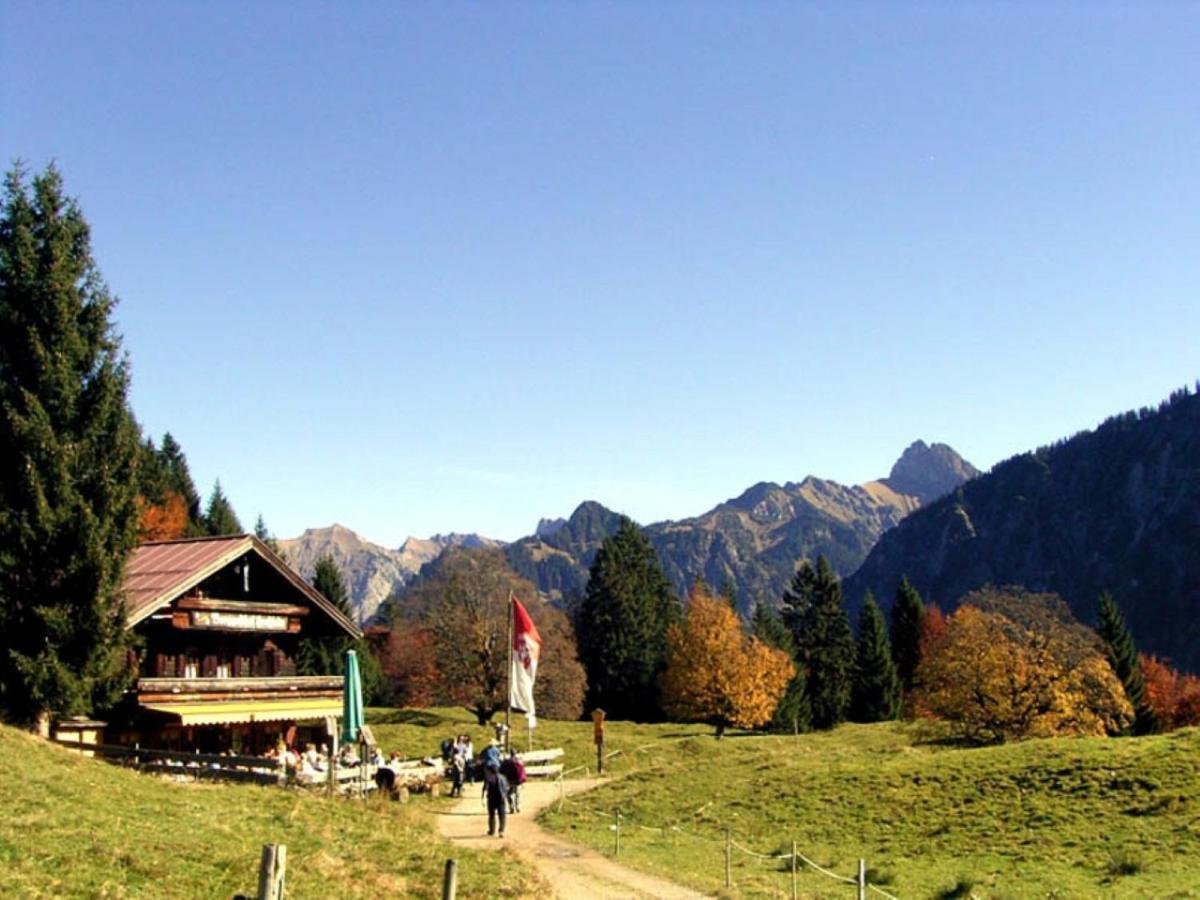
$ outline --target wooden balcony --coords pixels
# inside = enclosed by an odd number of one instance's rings
[[[242,701],[265,699],[340,697],[343,689],[343,676],[293,676],[237,678],[140,678],[137,683],[138,702],[142,704],[168,702],[206,701]]]

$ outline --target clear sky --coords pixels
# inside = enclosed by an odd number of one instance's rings
[[[1152,404],[1200,376],[1200,3],[553,3],[7,2],[0,4],[0,151],[39,169],[55,159],[93,228],[95,258],[120,302],[116,315],[133,368],[132,405],[148,433],[178,438],[203,496],[218,476],[247,528],[259,513],[281,538],[338,521],[385,545],[453,529],[512,539],[592,498],[645,522],[698,514],[760,480],[796,481],[811,473],[852,484],[881,476],[914,438],[947,442],[982,468],[1136,406]]]

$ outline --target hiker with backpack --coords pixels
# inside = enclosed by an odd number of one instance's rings
[[[516,813],[520,811],[520,786],[526,782],[527,778],[525,767],[517,752],[514,750],[508,758],[504,760],[500,767],[500,773],[506,777],[508,784],[507,803],[509,813]]]

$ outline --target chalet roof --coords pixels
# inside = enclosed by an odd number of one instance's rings
[[[306,582],[263,542],[252,534],[145,543],[136,548],[127,564],[123,584],[128,626],[132,627],[226,566],[249,552],[254,553],[273,568],[346,631],[357,638],[362,636],[360,629],[313,587]]]

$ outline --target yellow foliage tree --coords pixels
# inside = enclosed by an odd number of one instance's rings
[[[1078,633],[1065,627],[1028,628],[1003,615],[966,605],[948,619],[945,631],[933,644],[918,670],[919,699],[922,707],[954,724],[961,734],[972,741],[990,743],[1035,736],[1117,733],[1132,720],[1133,712],[1119,681],[1098,649],[1080,643]]]
[[[683,621],[668,630],[667,665],[662,681],[663,706],[672,718],[683,721],[701,721],[714,725],[719,738],[729,726],[754,729],[770,720],[795,671],[789,656],[744,633],[737,615],[725,600],[711,596],[701,585],[690,593]]]

